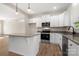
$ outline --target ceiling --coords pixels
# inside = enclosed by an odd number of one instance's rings
[[[16,16],[16,11],[13,9],[9,7],[2,4],[0,4],[0,20],[11,20],[12,18],[12,20],[16,19],[20,18],[19,19],[23,17],[25,16],[21,14],[21,13],[17,15]]]
[[[41,14],[39,15],[44,14],[50,14],[50,13],[54,14],[58,14],[63,12],[67,10],[67,8],[72,4],[70,3],[30,3],[31,9],[31,10],[34,12],[30,14],[34,15],[38,15]],[[28,15],[29,14],[27,10],[28,4],[26,3],[18,3],[17,5],[19,13],[20,14],[16,15],[16,3],[2,3],[4,4],[0,4],[0,17],[1,19],[5,18],[10,19],[19,19],[24,17],[24,15]],[[56,9],[53,8],[56,7]]]
[[[61,11],[64,11],[68,8],[71,3],[30,3],[31,10],[33,11],[33,14],[39,14],[43,13],[41,14],[46,13],[51,13],[49,12],[55,13],[59,13],[60,12],[61,14]],[[18,3],[18,8],[19,8],[26,12],[27,13],[28,13],[27,8],[28,8],[28,4],[26,3]],[[54,10],[54,7],[56,7],[56,10]],[[15,5],[16,7],[16,4],[12,4]]]

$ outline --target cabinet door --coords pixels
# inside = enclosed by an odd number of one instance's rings
[[[71,56],[76,56],[77,54],[77,45],[73,42],[69,40],[68,41],[68,55]]]
[[[53,36],[55,36],[52,32],[50,35],[50,43],[55,43],[54,40],[55,42],[55,37]]]
[[[57,33],[55,33],[55,41],[58,45],[59,44],[61,43],[62,35]]]
[[[62,35],[61,34],[57,34],[57,39],[58,37],[57,41],[58,39],[58,43],[61,49],[62,49]]]
[[[79,46],[77,44],[77,56],[79,56]]]
[[[50,36],[50,41],[51,43],[60,44],[58,45],[62,46],[62,35],[57,33],[51,33]]]
[[[28,43],[29,50],[27,51],[29,51],[28,54],[28,55],[33,56],[35,56],[38,52],[39,50],[40,40],[39,36],[40,38],[40,35],[37,35],[33,37],[32,36]]]

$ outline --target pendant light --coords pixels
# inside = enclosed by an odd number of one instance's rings
[[[27,12],[28,14],[32,14],[33,12],[31,8],[30,2],[29,4],[28,2]]]
[[[16,2],[16,16],[18,13],[18,5],[17,7],[18,4]]]
[[[31,11],[31,7],[29,2],[28,4],[27,11],[30,12]]]

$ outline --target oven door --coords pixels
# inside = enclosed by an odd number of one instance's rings
[[[45,33],[41,34],[41,40],[50,40],[50,34],[43,34]]]

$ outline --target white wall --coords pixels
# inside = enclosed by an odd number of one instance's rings
[[[74,24],[72,24],[76,21],[79,21],[79,4],[75,5],[76,6],[72,5],[71,12],[71,14],[72,26],[74,26]]]
[[[2,30],[2,28],[1,30],[2,26],[2,22],[0,20],[0,35]]]
[[[3,25],[4,23],[1,19],[0,21],[0,34],[3,34]]]
[[[71,26],[71,8],[70,6],[67,10],[67,11],[64,12],[64,16],[63,25],[67,26]]]
[[[24,22],[14,21],[4,21],[4,34],[24,34],[25,32],[25,23]]]
[[[75,29],[76,32],[79,32],[79,29],[76,29],[74,25],[74,22],[79,21],[79,3],[76,5],[72,5],[71,10],[71,24]]]

